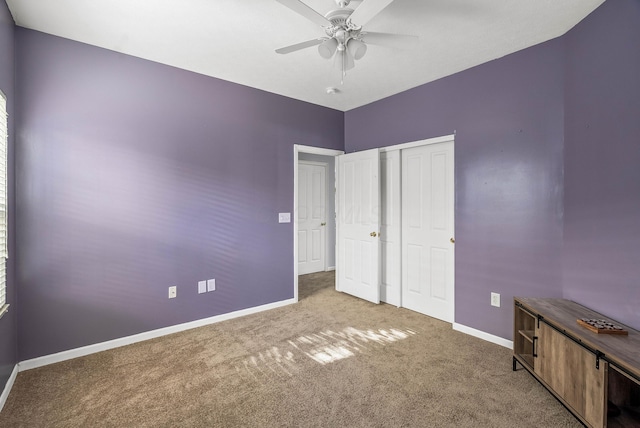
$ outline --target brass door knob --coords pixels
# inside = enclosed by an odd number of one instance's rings
[[[377,234],[374,230],[374,232],[372,232],[371,231],[370,236],[375,237],[377,236]]]
[[[450,237],[450,242],[453,243],[455,243],[455,239],[452,237],[451,239]]]

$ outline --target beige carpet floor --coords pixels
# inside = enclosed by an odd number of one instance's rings
[[[297,304],[19,373],[0,418],[0,427],[409,427],[582,427],[575,418],[523,369],[512,371],[510,350],[452,330],[451,325],[411,311],[383,304],[377,306],[333,290],[333,272],[300,276],[300,300]]]

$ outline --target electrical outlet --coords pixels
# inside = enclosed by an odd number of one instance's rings
[[[177,287],[175,286],[170,286],[168,290],[168,298],[176,298],[177,294]]]
[[[498,307],[500,307],[500,294],[498,293],[491,292],[491,306]]]
[[[199,281],[198,284],[198,294],[201,294],[207,292],[207,281]]]
[[[210,279],[206,281],[207,291],[215,291],[215,279]]]

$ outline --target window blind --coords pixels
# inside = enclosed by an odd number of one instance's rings
[[[5,95],[0,91],[0,314],[3,307],[6,303],[6,260],[8,256],[7,245],[7,156],[8,134],[8,117]]]

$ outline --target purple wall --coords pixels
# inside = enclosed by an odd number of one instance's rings
[[[565,297],[584,304],[640,330],[640,0],[617,0],[607,2],[574,28],[566,37],[567,55],[566,72],[565,177],[565,211],[563,276]]]
[[[20,127],[16,141],[17,201],[19,224],[10,228],[20,239],[9,265],[9,296],[13,310],[0,321],[0,388],[18,358],[26,359],[292,297],[292,226],[277,224],[278,211],[292,211],[293,143],[356,151],[456,133],[456,322],[505,338],[512,338],[512,296],[569,297],[639,329],[640,227],[640,86],[637,78],[640,74],[640,4],[633,0],[609,1],[563,37],[343,114],[339,112],[25,29],[16,29],[16,108],[13,104],[14,25],[3,2],[0,7],[0,86],[10,99],[10,111]],[[216,277],[218,292],[197,295],[196,281]],[[12,262],[16,260],[20,297],[18,321]],[[489,306],[490,291],[502,293],[502,308]],[[178,299],[167,300],[167,286],[178,285]]]
[[[345,114],[345,149],[351,152],[455,133],[456,186],[455,234],[456,268],[456,322],[480,330],[505,338],[512,337],[512,297],[517,296],[538,296],[561,297],[563,146],[563,44],[561,39],[556,39],[351,111]],[[490,307],[491,291],[501,293],[502,308]]]
[[[277,224],[278,212],[293,212],[293,143],[339,149],[343,148],[343,113],[106,50],[19,28],[16,32],[18,116],[20,127],[17,157],[20,306],[19,319],[19,355],[21,360],[293,297],[292,224]],[[197,295],[197,281],[216,277],[218,291]],[[172,285],[178,285],[178,298],[169,301],[166,290]]]
[[[15,228],[14,179],[13,162],[9,161],[8,165],[9,227],[9,253],[10,257],[7,262],[7,301],[11,306],[10,311],[0,319],[0,394],[4,389],[7,381],[18,360],[17,349],[17,309],[15,279]],[[14,149],[14,87],[14,36],[15,28],[13,20],[4,1],[0,1],[0,89],[7,97],[9,136],[8,141],[9,159],[13,159]]]
[[[345,148],[349,152],[443,135],[456,131],[456,322],[509,339],[512,337],[510,297],[520,295],[570,298],[636,328],[640,328],[640,118],[640,3],[636,0],[606,2],[563,37],[346,113],[345,122]],[[489,306],[489,291],[501,292],[503,307],[498,309]]]

